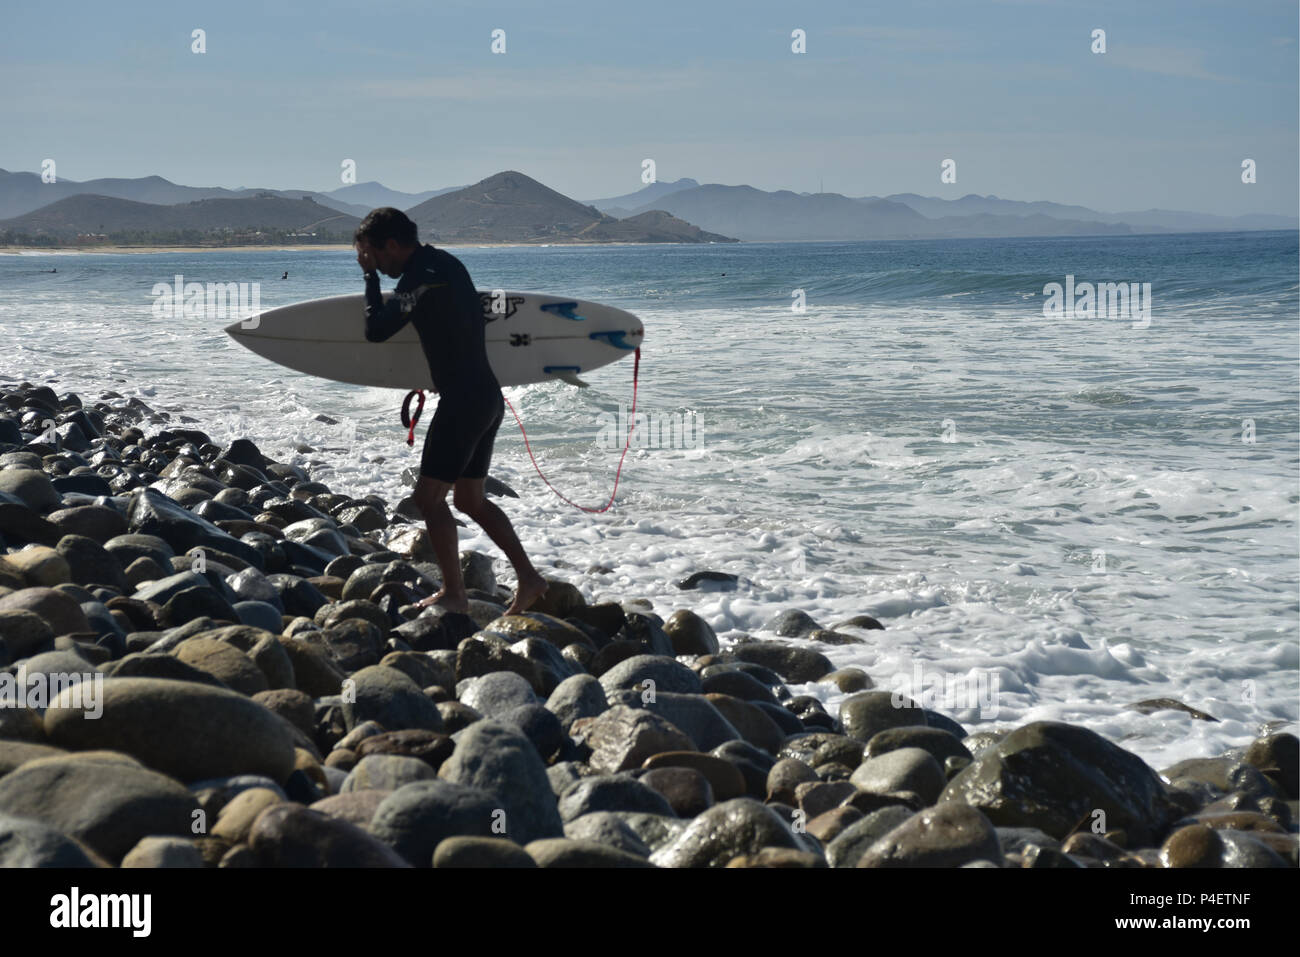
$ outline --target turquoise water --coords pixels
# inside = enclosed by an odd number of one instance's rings
[[[455,248],[479,287],[551,292],[602,301],[636,312],[646,324],[638,408],[661,422],[693,421],[702,440],[691,447],[633,449],[627,456],[616,509],[594,518],[559,502],[537,477],[508,415],[492,472],[521,492],[507,505],[526,545],[554,574],[571,577],[591,599],[649,597],[662,615],[689,605],[725,636],[758,630],[775,611],[798,606],[827,626],[861,612],[877,615],[888,629],[859,634],[867,644],[821,649],[837,663],[863,666],[881,687],[917,692],[918,674],[996,683],[996,716],[964,699],[932,702],[975,728],[1048,718],[1085,723],[1159,765],[1245,743],[1265,723],[1297,720],[1297,506],[1300,502],[1297,236],[1293,232],[1064,239],[682,246]],[[401,496],[401,471],[415,462],[396,416],[401,393],[321,382],[269,364],[228,341],[217,319],[154,320],[150,289],[181,272],[187,281],[260,282],[262,307],[361,290],[359,271],[350,252],[294,252],[0,257],[0,380],[50,381],[90,398],[108,387],[195,420],[217,438],[246,434],[275,456],[310,464],[340,490]],[[588,390],[553,383],[508,390],[549,479],[575,502],[600,505],[608,497],[620,453],[599,443],[602,424],[631,400],[630,361],[590,373]],[[1078,281],[1151,283],[1151,321],[1043,317],[1043,287],[1070,275]],[[680,593],[673,582],[704,567],[739,573],[743,586],[733,593]],[[1154,696],[1174,697],[1223,719],[1213,725],[1170,713],[1140,716],[1123,705]],[[463,530],[464,544],[494,553],[486,538]],[[806,312],[791,312],[795,289],[804,290]],[[615,570],[586,576],[592,563]]]

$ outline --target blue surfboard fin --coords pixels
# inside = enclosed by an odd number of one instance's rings
[[[578,305],[576,301],[571,301],[567,302],[559,302],[543,304],[539,306],[542,311],[557,315],[570,320],[579,321],[585,320],[585,317],[578,314],[575,311]]]
[[[636,345],[632,343],[628,343],[625,338],[626,333],[622,330],[616,330],[591,333],[588,337],[594,340],[603,339],[609,344],[618,348],[630,351],[635,349]]]
[[[543,371],[548,374],[553,375],[560,380],[580,388],[586,388],[590,384],[578,378],[576,373],[580,371],[580,367],[576,366],[545,366]]]

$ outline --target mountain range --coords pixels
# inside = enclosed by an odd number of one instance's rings
[[[328,192],[183,186],[157,176],[44,183],[36,173],[0,171],[0,242],[47,244],[55,242],[215,243],[348,242],[360,218],[377,205],[402,207],[419,225],[423,238],[444,243],[507,242],[541,243],[790,241],[1108,235],[1154,232],[1300,228],[1297,217],[1257,214],[1234,217],[1158,209],[1113,213],[1044,201],[1027,202],[973,194],[950,200],[911,193],[861,197],[830,193],[770,192],[743,185],[702,184],[691,178],[652,183],[635,192],[584,203],[568,197],[519,172],[503,171],[472,185],[409,193],[392,190],[377,182],[351,184]]]

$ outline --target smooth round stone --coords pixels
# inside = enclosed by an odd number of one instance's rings
[[[851,696],[842,703],[839,717],[846,735],[867,743],[877,733],[892,728],[928,724],[921,708],[909,699],[887,691],[866,691]]]
[[[948,781],[943,769],[930,752],[914,747],[903,747],[865,760],[852,774],[850,782],[860,790],[878,794],[911,791],[919,795],[927,805],[937,801]]]
[[[201,868],[205,866],[204,857],[193,840],[181,837],[161,836],[152,836],[144,838],[131,849],[121,862],[121,868]]]
[[[261,774],[283,783],[294,769],[294,745],[289,727],[267,709],[236,692],[195,683],[151,678],[109,678],[103,682],[101,701],[102,717],[98,720],[85,720],[88,701],[74,707],[76,688],[64,690],[44,717],[45,731],[51,743],[73,750],[100,748],[121,751],[183,782],[242,774]]]
[[[36,820],[0,814],[0,868],[10,869],[23,868],[82,868],[109,867],[108,863],[87,846]]]
[[[606,692],[621,690],[645,691],[647,687],[646,682],[652,682],[655,691],[698,695],[703,692],[699,676],[693,671],[670,657],[654,655],[637,655],[617,663],[602,675],[599,680]]]
[[[65,559],[53,548],[38,545],[28,547],[7,556],[7,565],[23,577],[27,584],[32,586],[51,587],[71,581],[71,571]]]
[[[713,793],[707,778],[695,769],[683,767],[665,767],[646,772],[639,779],[640,783],[662,795],[668,802],[674,813],[683,818],[692,818],[706,810],[714,803]]]
[[[363,668],[351,676],[354,692],[352,696],[344,695],[343,713],[346,724],[351,729],[363,721],[372,720],[378,722],[386,730],[422,729],[432,731],[443,731],[443,723],[437,705],[424,695],[421,688],[404,673],[391,668],[376,665]]]
[[[645,760],[643,767],[648,770],[675,767],[691,768],[700,772],[709,782],[715,801],[725,801],[746,795],[746,786],[744,777],[734,764],[724,759],[695,751],[668,751],[651,756]]]
[[[118,861],[144,837],[152,835],[188,835],[193,814],[199,807],[193,795],[174,779],[141,767],[123,755],[109,756],[77,755],[33,760],[0,778],[0,814],[33,819],[85,844],[110,861]],[[107,721],[89,721],[85,724],[101,724]]]
[[[97,541],[81,535],[67,534],[58,543],[56,550],[68,566],[71,581],[83,585],[100,585],[107,586],[128,594],[131,590],[120,563]]]
[[[962,758],[968,761],[972,759],[970,751],[956,738],[946,731],[938,728],[913,726],[888,729],[875,735],[867,742],[865,756],[870,759],[901,748],[917,748],[928,751],[941,766],[950,757]]]
[[[270,789],[254,787],[240,792],[232,798],[221,808],[211,832],[215,836],[223,838],[231,844],[239,844],[246,843],[252,828],[258,816],[269,807],[284,801],[284,796]]]
[[[1003,857],[997,833],[990,821],[975,808],[957,802],[946,802],[924,810],[914,815],[876,841],[859,859],[857,867],[958,867],[973,860],[1001,861]]]
[[[537,863],[527,851],[512,841],[502,838],[478,836],[451,836],[438,843],[431,862],[434,868],[537,868]]]
[[[675,812],[665,796],[638,780],[620,775],[595,775],[581,778],[568,787],[557,802],[561,819],[567,822],[596,811],[633,811],[674,817]]]
[[[42,513],[57,509],[61,504],[61,497],[52,484],[50,478],[38,469],[24,468],[0,468],[0,493],[6,493],[21,499],[33,512]]]
[[[825,812],[810,819],[806,826],[808,833],[819,840],[823,846],[827,846],[847,828],[863,818],[863,813],[854,808],[845,806],[840,806]]]
[[[674,612],[664,624],[663,628],[672,642],[674,653],[678,655],[694,655],[717,654],[721,648],[713,628],[699,615],[688,609],[681,609]]]
[[[528,681],[514,672],[505,671],[491,673],[474,679],[464,693],[459,696],[459,700],[485,717],[490,718],[519,706],[539,703],[537,697]]]
[[[261,601],[241,601],[235,603],[232,608],[241,624],[264,630],[274,635],[282,629],[282,617],[280,611],[272,604]]]
[[[835,669],[830,660],[818,652],[779,641],[751,641],[734,646],[729,653],[736,660],[761,665],[774,671],[786,682],[799,684],[816,681]]]
[[[505,813],[506,830],[504,835],[519,843],[562,834],[562,823],[546,773],[546,768],[529,739],[517,731],[484,719],[459,732],[455,751],[443,764],[438,773],[441,779],[479,789],[494,796]]]
[[[351,771],[342,789],[343,793],[359,790],[395,790],[406,784],[433,779],[437,773],[427,763],[417,758],[391,754],[370,754],[362,758]]]
[[[541,868],[650,868],[655,866],[646,858],[610,846],[588,841],[572,840],[565,838],[553,838],[532,841],[523,848]]]
[[[833,684],[842,692],[848,694],[871,689],[874,684],[865,671],[854,667],[838,669],[822,677],[820,681]]]
[[[802,761],[792,758],[783,758],[775,763],[767,777],[767,800],[791,804],[795,804],[795,790],[800,784],[820,781],[815,770]]]
[[[257,854],[264,866],[320,868],[391,867],[403,868],[409,866],[395,851],[361,828],[350,823],[295,804],[280,804],[269,808],[258,817],[250,834],[250,847]]]
[[[415,867],[428,866],[437,847],[448,838],[459,836],[498,837],[502,826],[509,827],[510,822],[505,810],[494,796],[478,788],[439,779],[407,784],[388,795],[376,808],[368,830]]]
[[[545,706],[556,715],[563,730],[567,733],[578,718],[593,717],[602,713],[609,707],[603,687],[597,679],[589,674],[577,674],[562,680],[547,699]]]
[[[173,653],[179,660],[214,676],[231,689],[247,696],[251,696],[268,689],[266,678],[249,657],[232,645],[217,639],[200,635],[185,640],[176,647]]]
[[[46,587],[28,587],[0,597],[0,623],[4,622],[4,612],[23,611],[35,614],[47,624],[54,635],[90,632],[89,625],[77,599],[59,590]],[[11,647],[11,655],[19,654],[16,648]]]
[[[875,842],[912,817],[913,811],[898,805],[894,805],[875,810],[850,823],[830,840],[826,848],[826,855],[831,868],[856,867],[860,859]],[[842,810],[856,810],[851,807]]]
[[[613,812],[597,811],[582,816],[565,824],[564,833],[566,837],[572,840],[592,842],[612,847],[645,858],[650,858],[651,850],[621,816]]]
[[[1247,748],[1244,758],[1245,763],[1263,771],[1274,771],[1280,778],[1286,789],[1286,797],[1293,800],[1300,796],[1300,740],[1296,735],[1288,733],[1278,733],[1257,739]]]
[[[393,791],[351,791],[346,793],[333,794],[309,805],[311,809],[351,823],[362,828],[369,828],[370,820],[374,820],[374,813]]]

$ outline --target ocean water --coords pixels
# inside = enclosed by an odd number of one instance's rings
[[[1159,766],[1244,745],[1267,726],[1295,729],[1300,698],[1300,399],[1296,233],[1256,233],[1054,239],[686,246],[452,248],[481,287],[544,291],[607,302],[637,313],[646,324],[637,409],[649,415],[626,457],[615,507],[595,516],[565,505],[538,479],[511,416],[501,426],[492,472],[520,493],[503,504],[540,570],[575,582],[591,600],[648,598],[661,616],[689,606],[724,638],[757,634],[776,612],[798,607],[827,628],[861,613],[878,617],[886,630],[843,629],[865,643],[817,647],[838,665],[863,667],[879,688],[908,693],[978,731],[1054,719],[1085,725]],[[262,307],[362,290],[351,253],[306,251],[0,256],[0,381],[43,381],[93,400],[106,387],[194,421],[217,441],[247,435],[273,457],[306,465],[338,491],[403,496],[403,471],[419,462],[396,415],[403,393],[319,381],[267,363],[229,341],[218,318],[155,319],[151,289],[181,273],[187,282],[259,282]],[[554,383],[507,389],[547,478],[573,501],[598,507],[609,498],[622,449],[606,442],[632,394],[631,360],[587,374],[589,390]],[[1151,283],[1148,318],[1045,317],[1045,284],[1075,282]],[[706,568],[740,575],[736,591],[679,591],[676,581]],[[1140,715],[1130,703],[1171,696],[1220,719],[1210,723],[1171,711]],[[490,541],[471,526],[461,544],[496,556],[499,579],[514,580]],[[843,695],[822,683],[801,688],[834,708]],[[637,447],[651,425],[668,431],[657,447]]]

